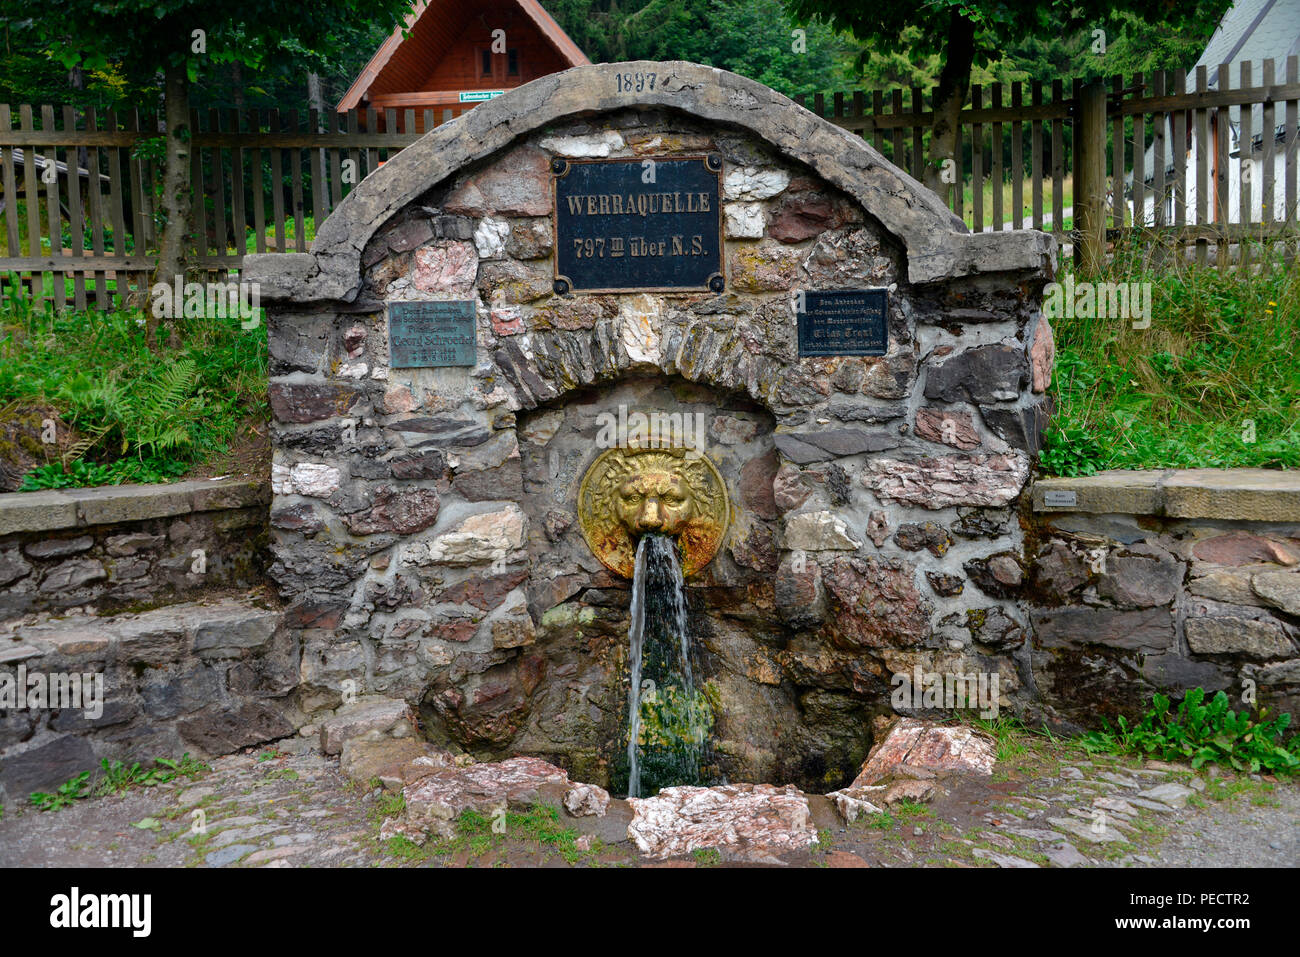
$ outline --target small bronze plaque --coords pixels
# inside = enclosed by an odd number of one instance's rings
[[[476,303],[470,299],[449,301],[400,301],[387,304],[391,368],[462,366],[476,366]]]
[[[557,293],[698,290],[723,291],[721,208],[721,157],[714,156],[592,161],[554,160],[555,289]]]
[[[880,356],[886,354],[888,346],[887,290],[878,288],[840,291],[805,291],[799,293],[796,308],[798,320],[798,351],[800,356]]]

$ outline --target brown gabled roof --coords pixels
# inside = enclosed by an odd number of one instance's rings
[[[358,107],[404,42],[413,36],[422,17],[431,11],[451,17],[453,9],[461,5],[464,0],[414,0],[411,11],[405,19],[405,24],[396,28],[366,65],[337,105],[337,111],[341,112]],[[586,65],[591,62],[537,0],[510,0],[537,28],[541,34],[568,66]]]

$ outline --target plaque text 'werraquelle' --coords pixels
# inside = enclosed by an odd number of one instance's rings
[[[591,161],[556,161],[554,168],[555,268],[556,291],[664,291],[678,289],[722,291],[720,157]]]

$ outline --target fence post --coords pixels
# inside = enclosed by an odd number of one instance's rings
[[[1078,120],[1078,139],[1074,146],[1074,223],[1075,227],[1074,262],[1077,270],[1086,275],[1097,275],[1105,266],[1106,173],[1106,93],[1101,80],[1093,80],[1081,86],[1077,100]],[[1116,176],[1123,177],[1120,169]]]

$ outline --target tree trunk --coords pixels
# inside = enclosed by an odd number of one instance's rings
[[[192,205],[190,166],[191,162],[191,140],[188,72],[184,61],[178,64],[168,62],[164,77],[166,126],[165,159],[162,200],[165,221],[159,243],[158,264],[150,286],[160,283],[173,284],[176,276],[184,276],[186,253],[190,245],[190,228]],[[157,320],[150,308],[146,313],[149,346],[154,349]],[[168,329],[168,344],[174,348],[179,344],[175,317]]]
[[[959,116],[969,91],[971,70],[974,57],[975,24],[953,7],[951,14],[943,66],[934,95],[930,151],[930,162],[925,166],[924,184],[950,203],[949,190],[954,187],[961,188],[961,157],[956,155]]]
[[[309,72],[306,78],[308,103],[309,108],[316,109],[319,115],[324,115],[324,106],[323,87],[320,75],[314,72]]]
[[[242,116],[245,104],[242,73],[242,64],[238,59],[231,63],[232,95],[234,106],[237,112]]]

